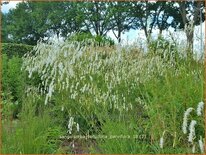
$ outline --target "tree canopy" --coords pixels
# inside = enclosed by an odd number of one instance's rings
[[[24,1],[17,4],[16,8],[9,10],[8,14],[3,14],[2,19],[2,38],[3,42],[25,43],[33,45],[41,38],[47,39],[55,34],[56,35],[65,38],[76,32],[88,32],[88,33],[100,36],[106,36],[109,31],[111,31],[120,43],[121,39],[122,33],[131,29],[139,29],[144,30],[146,38],[149,39],[154,29],[158,28],[161,36],[162,30],[167,30],[170,26],[176,29],[181,29],[185,31],[187,38],[188,44],[192,44],[193,36],[194,26],[199,25],[201,21],[205,21],[205,15],[204,2],[200,1],[195,1],[163,2],[158,0],[154,2],[145,1],[115,2],[101,2],[97,1],[83,2],[50,2],[52,1],[44,2],[38,2]],[[193,23],[192,31],[188,31],[185,27],[189,25],[192,21]],[[0,5],[6,5],[5,3]]]

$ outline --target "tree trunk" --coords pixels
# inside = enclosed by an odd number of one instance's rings
[[[193,24],[192,26],[190,22],[190,24],[186,24],[188,23],[187,20],[188,22],[186,15],[186,2],[179,2],[180,7],[180,11],[182,19],[184,26],[184,30],[186,34],[187,40],[187,57],[191,57],[193,53],[193,47],[192,49],[193,43],[193,37],[194,29]]]
[[[121,31],[119,29],[117,33],[119,34],[115,34],[114,30],[112,30],[112,31],[114,35],[118,41],[119,44],[121,41]]]
[[[147,40],[147,43],[149,43],[149,37],[148,32],[146,27],[142,28],[144,29],[145,36]]]
[[[158,37],[162,37],[162,31],[163,31],[160,27],[159,32],[159,33]]]
[[[192,24],[192,26],[185,30],[187,38],[187,56],[191,58],[193,53],[193,46],[194,32],[194,27]]]
[[[118,38],[118,43],[122,42],[121,41],[121,33],[122,32],[118,31],[118,36],[117,40]]]
[[[193,23],[186,24],[189,22],[187,18],[186,15],[186,2],[179,2],[183,23],[185,27],[184,31],[185,31],[187,39],[187,55],[188,57],[192,57],[193,51],[193,47],[194,33],[194,29],[196,21],[197,20],[199,15],[199,11],[201,7],[201,1],[199,1],[197,2],[197,6],[195,6],[194,10],[195,10],[193,15],[193,19],[195,20],[191,21],[189,21]]]

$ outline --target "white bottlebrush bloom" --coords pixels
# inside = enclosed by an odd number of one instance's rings
[[[189,114],[192,112],[193,108],[189,108],[185,111],[184,115],[182,129],[183,133],[186,134],[187,132],[187,128],[188,124],[187,126],[188,118]]]
[[[164,148],[163,147],[164,140],[162,136],[160,139],[160,148]]]
[[[190,124],[189,129],[190,132],[188,137],[188,141],[192,143],[193,143],[193,139],[195,138],[195,125],[198,123],[194,120],[192,120]]]
[[[45,101],[45,105],[47,105],[49,96],[48,95],[47,93]]]
[[[62,106],[61,109],[61,111],[64,111],[64,106]]]
[[[77,132],[79,132],[79,124],[77,123],[76,122]]]
[[[195,145],[193,145],[192,149],[192,153],[195,153]]]
[[[197,109],[197,115],[200,116],[202,115],[202,111],[204,107],[204,102],[200,101],[202,102],[199,102]]]
[[[161,138],[160,139],[160,148],[163,149],[164,141],[164,137],[163,139],[165,132],[166,131],[164,131]]]
[[[48,94],[48,95],[51,99],[52,94],[54,91],[54,85],[52,85],[52,82],[49,87]]]
[[[68,126],[68,130],[69,134],[71,134],[73,125],[74,123],[74,118],[72,117],[70,117]]]
[[[202,139],[200,138],[198,142],[199,142],[199,145],[201,153],[204,153],[204,145]]]
[[[167,68],[159,57],[153,58],[143,58],[143,55],[133,60],[129,54],[125,54],[123,48],[115,49],[113,53],[112,51],[106,59],[102,59],[101,52],[97,52],[96,49],[89,46],[82,49],[79,43],[72,43],[52,40],[47,43],[38,42],[35,48],[35,55],[31,54],[24,59],[24,69],[29,72],[30,77],[32,77],[36,71],[40,75],[42,82],[42,95],[45,95],[45,105],[50,101],[53,94],[57,93],[62,94],[62,100],[67,100],[70,96],[82,105],[83,105],[83,100],[81,91],[86,93],[92,96],[98,105],[103,107],[107,106],[110,108],[115,108],[122,111],[128,111],[133,108],[131,102],[128,107],[127,98],[123,97],[123,105],[120,99],[119,92],[113,93],[113,92],[119,84],[123,82],[132,84],[132,88],[128,87],[128,94],[130,94],[137,86],[140,81],[141,83],[148,81],[152,78],[156,68],[164,74],[164,68]],[[107,92],[106,92],[96,85],[97,80],[107,86]],[[78,125],[73,122],[75,124],[69,123],[68,127],[71,134],[72,131],[72,124],[78,131]],[[98,78],[95,78],[101,76],[106,78],[105,83]],[[64,110],[64,108],[60,106],[59,110]],[[144,102],[138,103],[146,106]],[[147,67],[149,72],[147,74]]]

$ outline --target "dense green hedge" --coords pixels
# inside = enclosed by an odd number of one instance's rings
[[[1,44],[2,46],[2,53],[5,54],[10,58],[14,56],[18,56],[21,57],[26,53],[29,51],[31,51],[33,48],[33,46],[29,45],[21,44],[7,43],[3,43]]]

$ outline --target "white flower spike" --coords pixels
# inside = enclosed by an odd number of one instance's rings
[[[188,142],[194,143],[193,142],[193,141],[195,137],[195,125],[198,123],[194,120],[192,120],[189,127],[190,132],[188,138]]]
[[[188,124],[187,126],[188,121],[188,117],[192,111],[193,109],[194,108],[189,108],[185,111],[184,115],[182,129],[183,133],[186,134],[187,132],[187,128]]]
[[[204,108],[204,102],[200,101],[202,102],[199,102],[197,109],[197,115],[200,116],[202,115],[202,112]]]

